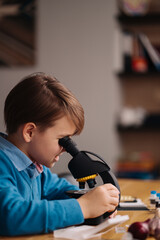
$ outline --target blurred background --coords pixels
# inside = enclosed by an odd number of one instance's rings
[[[5,132],[3,117],[3,109],[5,98],[14,85],[18,83],[25,76],[34,72],[43,72],[53,75],[68,87],[77,97],[84,108],[85,114],[85,127],[81,135],[74,137],[79,149],[91,151],[100,155],[107,163],[118,177],[150,179],[159,178],[160,174],[160,85],[159,79],[160,75],[160,2],[156,0],[141,0],[137,1],[125,0],[34,0],[27,1],[19,0],[0,0],[0,127],[0,131]],[[71,157],[65,152],[52,171],[60,174],[68,171],[67,165]]]

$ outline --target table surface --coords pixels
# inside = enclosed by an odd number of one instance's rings
[[[130,195],[139,198],[148,206],[149,206],[149,199],[150,191],[152,190],[156,190],[160,193],[160,180],[141,180],[123,179],[119,179],[118,181],[120,185],[121,191],[121,195]],[[154,216],[154,211],[118,211],[118,215],[127,215],[129,216],[129,220],[118,226],[123,228],[124,229],[122,230],[127,229],[128,225],[136,221],[143,221]],[[57,238],[54,238],[53,233],[49,233],[51,234],[36,235],[32,236],[9,237],[0,237],[0,240],[4,239],[5,240],[54,240]],[[109,240],[113,239],[116,240],[120,240],[122,236],[125,233],[120,233],[116,232],[114,227],[114,229],[113,229],[106,233],[100,238],[98,239]],[[150,237],[151,238],[147,238],[147,240],[155,239]]]

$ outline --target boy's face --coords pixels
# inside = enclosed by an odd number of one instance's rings
[[[54,126],[48,128],[42,132],[40,132],[38,126],[35,130],[33,135],[32,140],[29,144],[26,154],[33,162],[36,162],[45,166],[49,168],[53,167],[55,163],[59,160],[59,156],[61,155],[64,150],[59,144],[59,139],[64,137],[67,136],[72,136],[75,132],[75,126],[73,122],[66,115],[55,122]]]

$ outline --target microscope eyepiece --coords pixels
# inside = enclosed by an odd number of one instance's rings
[[[77,149],[76,144],[70,137],[66,137],[59,139],[59,145],[63,147],[67,152],[71,154],[72,157],[73,155],[73,157],[79,153],[80,151]]]

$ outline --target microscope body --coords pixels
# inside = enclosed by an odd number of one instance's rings
[[[110,183],[117,187],[117,188],[120,192],[120,188],[117,180],[114,174],[112,173],[110,168],[102,158],[96,154],[88,151],[79,151],[76,147],[75,143],[73,142],[71,138],[67,137],[66,137],[59,140],[59,144],[64,147],[65,150],[70,153],[73,157],[70,161],[68,165],[68,167],[70,171],[73,176],[79,182],[79,186],[80,190],[85,188],[85,184],[87,181],[89,188],[93,188],[96,183],[95,178],[98,174],[102,179],[103,183]],[[105,219],[111,215],[114,211],[112,212],[107,212],[101,216],[96,218],[91,219],[87,219],[85,220],[85,224],[92,225],[96,225],[100,223]],[[67,192],[68,196],[75,198],[77,198],[86,193],[89,190],[83,190],[77,191],[73,190],[75,191],[69,191]],[[93,160],[90,156],[90,155],[95,156],[93,157],[99,160]]]

